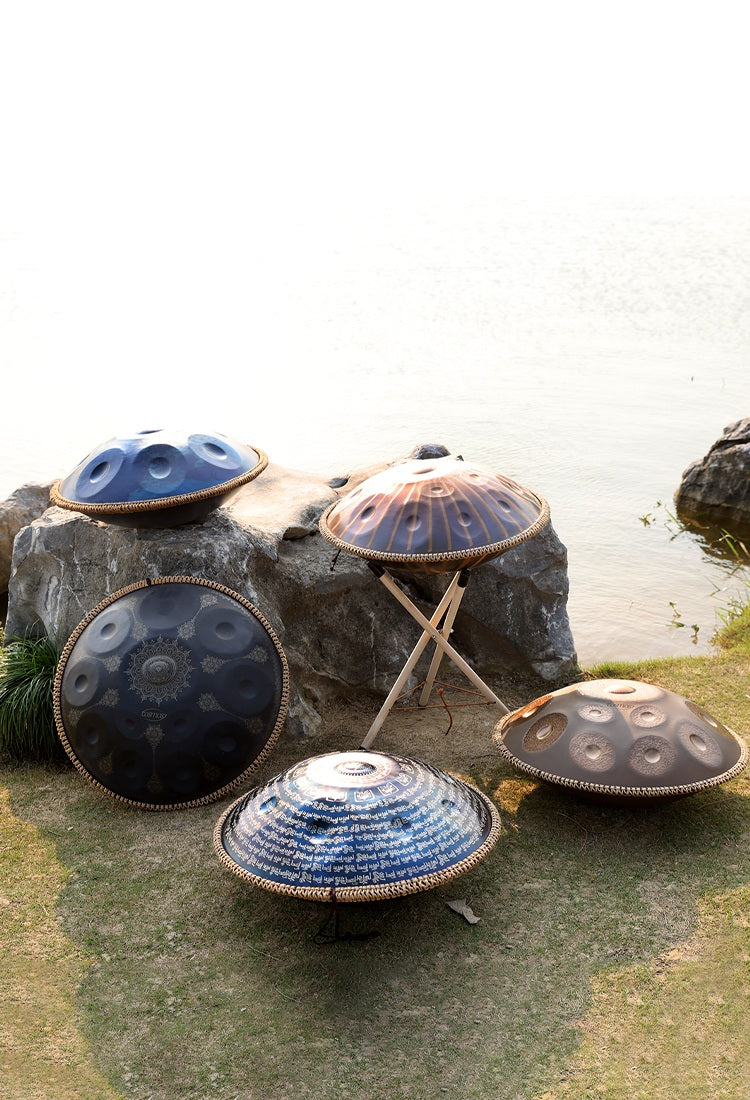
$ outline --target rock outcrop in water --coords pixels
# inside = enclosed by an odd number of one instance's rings
[[[728,425],[703,459],[693,462],[684,472],[681,483],[675,495],[675,502],[678,512],[687,519],[697,518],[738,533],[750,532],[750,416]]]
[[[420,634],[418,626],[377,581],[364,560],[343,553],[338,556],[318,532],[317,521],[326,506],[375,469],[336,479],[339,490],[312,476],[269,464],[263,475],[239,491],[231,504],[210,514],[204,523],[166,529],[139,529],[107,524],[74,512],[51,507],[19,532],[14,546],[6,632],[8,637],[41,628],[62,645],[85,615],[105,597],[127,585],[149,577],[175,575],[205,577],[241,593],[263,612],[278,634],[289,660],[292,690],[289,727],[298,734],[311,731],[327,698],[366,689],[387,693]],[[454,627],[453,642],[488,683],[510,670],[531,672],[551,682],[573,673],[577,661],[567,613],[568,578],[566,550],[550,525],[536,537],[474,571]],[[429,617],[446,580],[419,574],[404,584],[411,597]]]

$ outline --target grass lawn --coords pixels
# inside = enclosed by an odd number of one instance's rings
[[[225,870],[212,852],[211,829],[229,799],[195,810],[163,814],[131,810],[100,794],[69,767],[5,766],[0,777],[7,796],[0,804],[0,937],[3,1013],[0,1028],[0,1095],[5,1100],[299,1100],[329,1096],[375,1100],[438,1097],[504,1100],[684,1100],[750,1096],[750,781],[747,774],[717,789],[662,805],[630,808],[592,804],[520,776],[500,759],[490,740],[496,715],[488,707],[456,710],[450,735],[441,709],[391,715],[374,747],[404,752],[471,779],[498,803],[504,831],[494,851],[475,870],[436,890],[387,902],[342,906],[341,931],[374,935],[319,946],[314,938],[330,912],[326,905],[285,899],[248,886]],[[592,674],[642,678],[686,694],[745,737],[750,731],[750,618],[744,617],[714,656],[602,667]],[[375,699],[329,708],[323,733],[312,742],[283,742],[254,781],[259,783],[304,756],[357,746],[377,708]],[[482,921],[471,926],[444,904],[464,897]],[[499,692],[511,706],[531,699],[536,689],[511,685]]]

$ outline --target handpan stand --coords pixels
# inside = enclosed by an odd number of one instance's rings
[[[469,579],[469,570],[461,570],[455,574],[430,621],[425,617],[382,566],[370,561],[369,566],[375,575],[423,629],[423,633],[405,664],[363,741],[361,747],[368,748],[372,743],[402,691],[408,679],[430,641],[435,642],[435,652],[420,695],[419,707],[427,706],[443,655],[447,656],[487,700],[488,704],[493,704],[499,707],[502,714],[509,714],[509,709],[468,664],[448,641],[459,606]]]
[[[441,659],[445,654],[491,704],[498,705],[505,714],[509,710],[448,641],[471,569],[538,534],[549,522],[549,506],[545,500],[510,479],[464,462],[461,457],[446,455],[417,458],[392,466],[362,483],[328,508],[319,521],[322,535],[337,548],[364,558],[379,580],[424,630],[363,742],[362,747],[369,747],[430,640],[437,646],[419,700],[420,707],[428,704]],[[455,573],[429,621],[396,583],[391,573],[421,573]]]

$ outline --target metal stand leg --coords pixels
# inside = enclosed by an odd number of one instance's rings
[[[508,709],[489,687],[481,679],[439,631],[437,626],[456,595],[461,574],[456,574],[435,611],[430,622],[402,591],[386,571],[372,563],[368,564],[388,590],[405,608],[422,628],[423,633],[360,746],[365,749],[370,746],[430,639],[434,641],[440,653],[445,653],[475,687],[492,703],[500,707],[502,713],[508,713]]]

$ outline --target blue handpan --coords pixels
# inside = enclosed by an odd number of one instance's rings
[[[66,477],[55,484],[51,492],[52,504],[112,522],[130,526],[167,527],[201,520],[241,486],[258,476],[266,467],[268,460],[265,453],[219,434],[189,433],[163,429],[139,432],[129,437],[111,439],[99,445]]]
[[[244,880],[275,893],[321,901],[336,900],[348,902],[375,900],[423,891],[441,885],[475,866],[495,844],[500,832],[499,814],[493,803],[474,787],[422,761],[372,751],[358,750],[321,755],[302,761],[234,802],[218,821],[214,833],[215,851],[224,865]]]

